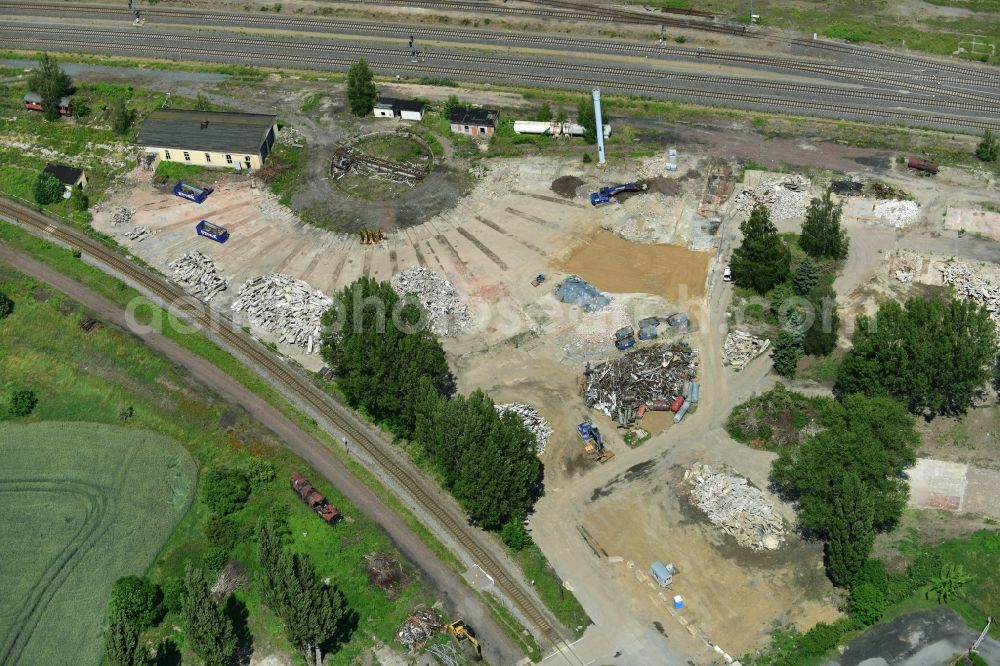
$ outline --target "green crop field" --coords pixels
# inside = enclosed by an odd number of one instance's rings
[[[0,520],[4,535],[0,548],[0,664],[99,663],[101,656],[108,596],[112,583],[120,576],[144,572],[191,503],[197,472],[193,459],[177,441],[147,431],[104,424],[70,422],[0,423]]]

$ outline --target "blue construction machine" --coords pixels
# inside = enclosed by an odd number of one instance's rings
[[[584,455],[597,462],[602,463],[612,458],[615,454],[605,448],[602,436],[597,427],[593,425],[592,421],[588,419],[578,424],[578,433],[584,444]]]
[[[610,203],[612,197],[622,192],[632,192],[643,191],[647,189],[647,185],[633,182],[605,187],[596,192],[590,194],[590,201],[593,206],[605,205]]]

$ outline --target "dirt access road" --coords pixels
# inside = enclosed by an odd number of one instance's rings
[[[405,556],[419,568],[427,581],[442,598],[445,607],[461,616],[476,629],[483,641],[485,659],[494,664],[516,664],[522,657],[520,650],[511,642],[486,609],[455,572],[442,562],[378,496],[347,469],[326,446],[301,429],[271,405],[205,359],[181,347],[158,332],[147,330],[136,331],[129,323],[124,311],[114,303],[45,265],[0,244],[0,261],[51,286],[79,302],[104,321],[131,332],[149,346],[189,371],[193,376],[227,400],[240,405],[261,423],[273,431],[278,439],[320,473],[355,505],[381,527]]]

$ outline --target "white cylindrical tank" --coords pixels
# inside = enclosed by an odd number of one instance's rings
[[[521,134],[557,134],[559,131],[554,131],[553,127],[558,128],[558,124],[542,121],[526,121],[516,120],[514,123],[514,132]]]

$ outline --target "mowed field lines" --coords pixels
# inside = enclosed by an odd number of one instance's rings
[[[143,574],[191,503],[196,484],[197,468],[189,453],[176,441],[148,431],[104,424],[75,422],[44,422],[20,424],[0,423],[0,517],[4,537],[0,547],[0,664],[98,664],[101,659],[108,598],[112,583],[121,575]]]

